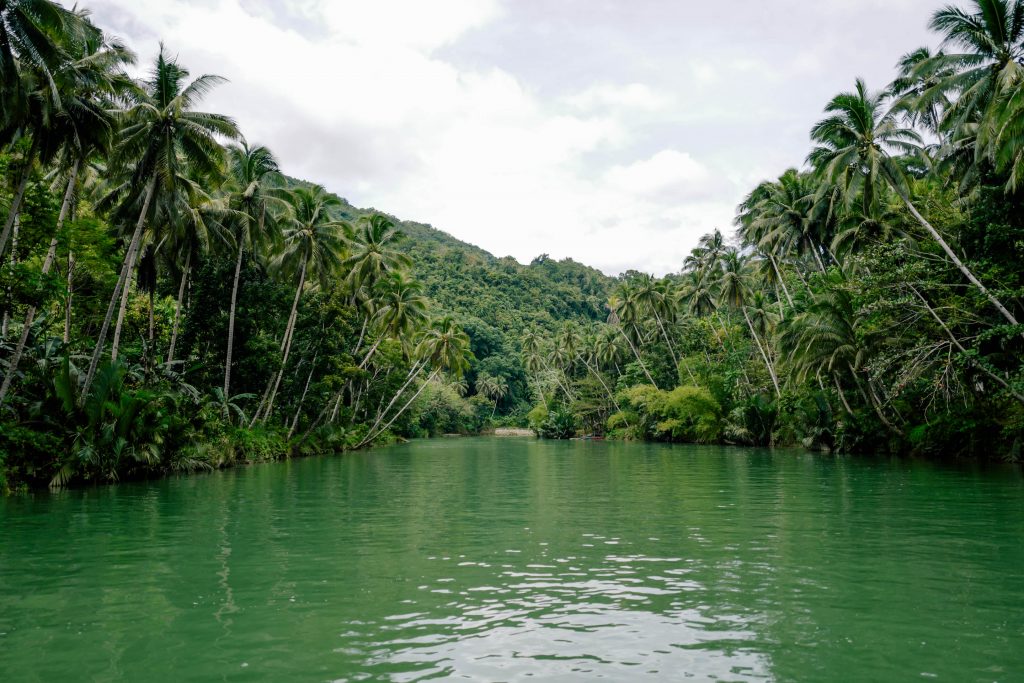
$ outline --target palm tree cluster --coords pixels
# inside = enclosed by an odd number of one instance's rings
[[[461,375],[470,356],[468,337],[452,319],[437,315],[410,273],[411,260],[398,249],[403,235],[391,218],[378,214],[355,216],[322,187],[287,179],[269,148],[247,143],[232,118],[202,110],[202,99],[225,80],[213,74],[194,77],[162,46],[146,78],[134,79],[126,73],[136,56],[95,26],[85,10],[68,10],[49,0],[7,0],[0,4],[0,175],[4,221],[0,237],[3,283],[3,335],[0,339],[0,445],[21,457],[6,463],[9,477],[23,483],[101,479],[212,465],[196,444],[218,438],[248,458],[254,438],[272,442],[278,456],[316,442],[354,448],[411,428],[407,417],[424,384],[442,374]],[[110,448],[124,456],[111,462]]]
[[[628,435],[644,438],[673,438],[668,396],[677,385],[707,388],[719,405],[722,423],[714,439],[751,443],[803,442],[829,448],[1018,455],[1023,441],[1024,371],[1021,364],[1024,223],[1020,180],[1024,165],[1024,2],[1020,0],[972,0],[966,8],[951,6],[935,11],[929,26],[941,36],[941,50],[919,49],[899,60],[895,81],[875,92],[861,80],[826,104],[823,119],[809,132],[813,145],[802,169],[791,169],[753,189],[737,209],[735,240],[717,231],[702,238],[679,272],[659,280],[639,273],[624,278],[609,301],[610,319],[576,352],[561,339],[545,350],[529,337],[523,344],[524,359],[545,402],[576,405],[588,375],[584,360],[596,358],[594,340],[608,338],[620,350],[606,355],[615,365],[593,365],[607,387],[604,413],[615,413],[606,425],[613,431],[632,421]],[[664,394],[654,410],[649,396],[628,391],[644,384]],[[657,415],[652,427],[642,429],[646,410]]]

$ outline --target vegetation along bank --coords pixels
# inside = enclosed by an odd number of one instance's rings
[[[0,316],[0,489],[111,481],[355,448],[400,437],[476,432],[492,426],[528,426],[547,438],[596,436],[681,442],[793,445],[847,452],[912,453],[936,457],[1020,459],[1024,426],[1024,205],[1024,4],[1019,0],[976,0],[937,11],[929,20],[943,47],[911,51],[898,63],[892,84],[857,82],[826,104],[803,164],[753,189],[737,211],[735,235],[717,231],[702,238],[679,272],[660,278],[630,271],[614,279],[572,261],[539,257],[528,265],[494,257],[431,228],[351,206],[322,187],[286,176],[269,149],[247,141],[232,119],[204,109],[203,97],[223,82],[217,75],[193,75],[164,48],[141,81],[126,75],[135,55],[91,23],[87,12],[42,0],[16,0],[0,7]]]

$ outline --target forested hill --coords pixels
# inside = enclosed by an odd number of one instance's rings
[[[471,336],[476,331],[492,328],[513,343],[511,348],[518,349],[518,340],[527,329],[538,328],[553,331],[560,322],[574,320],[582,322],[607,319],[606,303],[615,279],[595,269],[568,259],[558,261],[541,254],[526,266],[511,257],[497,257],[478,247],[462,241],[429,225],[412,221],[404,221],[392,216],[407,238],[398,247],[413,259],[412,273],[424,286],[425,292],[440,312],[449,313],[464,323]],[[338,216],[352,223],[362,216],[381,212],[376,209],[360,209],[339,196],[342,206]],[[309,183],[288,178],[293,185]]]

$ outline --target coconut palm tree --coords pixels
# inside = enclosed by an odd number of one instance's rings
[[[23,156],[20,174],[0,236],[0,258],[4,254],[22,204],[33,166],[42,146],[48,143],[46,129],[61,108],[61,92],[54,73],[73,58],[68,54],[80,53],[82,44],[100,42],[99,30],[87,21],[85,12],[70,11],[49,0],[3,0],[0,4],[0,125],[0,144],[7,144],[19,136],[31,139]]]
[[[114,168],[121,169],[127,178],[113,192],[114,197],[123,197],[122,212],[137,212],[134,230],[128,244],[116,285],[100,330],[84,383],[84,393],[88,390],[102,355],[114,310],[119,299],[125,300],[129,277],[139,255],[143,230],[158,194],[169,204],[173,203],[166,199],[180,192],[182,183],[189,177],[216,175],[221,169],[224,152],[217,138],[235,139],[240,137],[235,122],[223,115],[196,111],[195,107],[204,95],[225,79],[214,75],[204,75],[188,82],[189,72],[166,54],[162,45],[150,76],[131,92],[129,106],[122,114],[122,127],[112,158]],[[124,307],[122,303],[114,336],[119,339]],[[115,343],[110,354],[116,358],[117,347]]]
[[[948,79],[957,73],[942,51],[934,53],[926,46],[902,56],[897,65],[897,76],[887,89],[886,94],[893,102],[893,110],[905,116],[911,125],[920,126],[933,135],[939,135],[942,121],[945,113],[951,103],[950,93],[947,87]]]
[[[404,239],[404,234],[395,225],[393,219],[381,214],[376,214],[359,219],[352,241],[351,253],[342,266],[347,271],[346,282],[351,291],[355,291],[361,286],[373,287],[377,282],[391,273],[408,269],[411,265],[411,260],[407,255],[396,250],[396,246]]]
[[[944,112],[942,127],[947,131],[973,121],[985,121],[985,126],[993,126],[992,109],[1002,97],[1019,86],[1024,76],[1024,0],[970,0],[973,14],[951,4],[934,12],[929,27],[942,35],[944,47],[957,48],[960,52],[940,53],[920,66],[916,73],[943,69],[942,88],[952,100]]]
[[[340,271],[340,267],[346,256],[346,238],[351,230],[347,223],[333,219],[329,211],[340,206],[340,200],[327,192],[322,186],[315,185],[311,187],[301,187],[287,193],[289,203],[287,211],[281,218],[283,229],[283,250],[276,260],[276,265],[281,271],[297,274],[298,283],[281,345],[282,360],[279,368],[272,378],[263,414],[264,421],[271,416],[277,392],[286,367],[291,349],[299,304],[307,279],[310,275],[322,283]],[[259,408],[253,420],[261,416]]]
[[[509,387],[504,378],[483,373],[477,378],[476,385],[477,392],[484,396],[493,402],[493,406],[491,418],[495,415],[498,403],[502,399],[508,394]]]
[[[845,377],[852,380],[866,403],[870,405],[885,427],[896,434],[901,432],[885,414],[872,378],[865,373],[865,364],[870,357],[878,335],[865,328],[863,318],[857,314],[852,298],[844,286],[840,275],[828,280],[823,288],[812,297],[806,307],[780,325],[779,346],[788,366],[792,368],[796,381],[804,381],[810,377],[831,377],[847,412],[851,412],[840,380]]]
[[[638,363],[651,385],[657,386],[641,356],[638,349],[641,338],[637,325],[641,316],[635,288],[627,281],[619,284],[607,305],[610,312],[608,323],[618,330],[627,343]]]
[[[380,424],[404,389],[404,386],[377,418],[357,447],[363,446],[371,442],[388,429],[412,404],[428,384],[434,380],[441,372],[448,372],[460,377],[468,367],[472,356],[469,338],[451,317],[444,317],[434,322],[426,332],[416,349],[417,363],[423,367],[433,367],[432,373],[423,381],[414,395],[382,427]]]
[[[113,101],[129,84],[122,68],[134,60],[134,55],[117,41],[104,41],[99,33],[90,33],[87,40],[78,45],[80,52],[56,69],[53,76],[62,108],[48,129],[49,144],[57,145],[56,166],[65,185],[63,197],[54,232],[41,268],[43,277],[49,273],[56,259],[57,248],[77,190],[80,170],[92,156],[109,153],[115,124],[112,113]],[[4,401],[20,362],[37,310],[32,304],[27,310],[20,336],[8,365],[8,370],[0,387],[0,405]]]
[[[276,235],[274,215],[269,209],[280,202],[270,191],[280,180],[278,164],[270,149],[259,145],[252,147],[244,139],[238,144],[229,146],[227,152],[228,186],[230,207],[240,213],[240,219],[236,221],[236,259],[229,313],[223,388],[222,394],[229,397],[234,344],[235,319],[243,255],[247,247],[252,251],[262,246],[272,244]]]
[[[827,181],[834,183],[842,189],[849,201],[860,195],[866,213],[870,213],[877,197],[888,186],[899,196],[910,213],[938,244],[961,272],[998,310],[1013,326],[1018,324],[1016,318],[996,296],[982,283],[959,257],[944,238],[921,214],[911,200],[908,182],[900,166],[891,155],[892,151],[911,154],[919,150],[921,138],[914,130],[900,126],[895,111],[886,108],[884,95],[871,93],[863,81],[858,78],[854,91],[838,95],[825,107],[830,116],[815,124],[811,134],[817,145],[807,159]]]
[[[411,337],[411,332],[427,319],[427,299],[422,295],[423,289],[421,284],[411,279],[401,271],[392,273],[383,280],[378,280],[375,288],[378,293],[375,303],[374,321],[378,329],[378,337],[358,367],[365,368],[384,339],[390,336],[401,337]]]
[[[770,376],[777,396],[782,396],[777,375],[773,365],[756,331],[747,309],[748,302],[752,296],[746,266],[747,260],[734,249],[730,249],[723,254],[720,263],[720,273],[718,283],[719,296],[722,303],[739,309],[742,313],[752,337],[762,357]]]

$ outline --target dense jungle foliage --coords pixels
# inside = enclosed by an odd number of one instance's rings
[[[518,406],[524,414],[531,402],[514,341],[526,326],[600,315],[605,277],[568,261],[526,267],[497,259],[421,224],[402,224],[376,211],[359,211],[321,187],[285,177],[269,149],[248,143],[230,118],[201,110],[202,97],[223,80],[213,74],[194,77],[162,48],[146,79],[134,80],[125,73],[135,55],[91,23],[87,13],[43,0],[22,0],[0,4],[0,145],[0,202],[4,223],[0,237],[2,325],[0,329],[0,489],[110,481],[361,447],[397,437],[478,431]]]
[[[679,273],[658,279],[641,274],[616,283],[607,324],[565,324],[553,339],[539,330],[526,334],[521,349],[538,402],[528,418],[537,432],[554,437],[604,433],[625,438],[760,445],[796,445],[848,452],[915,453],[927,456],[1020,459],[1024,432],[1024,327],[1021,323],[1024,282],[1024,1],[974,0],[965,7],[948,6],[934,13],[929,26],[942,38],[942,50],[917,49],[900,60],[894,81],[876,92],[860,81],[825,105],[824,117],[811,131],[812,148],[804,164],[754,188],[738,210],[734,240],[717,231],[702,238]]]
[[[284,176],[270,149],[247,142],[231,118],[201,110],[203,96],[222,82],[216,75],[193,76],[163,49],[141,81],[126,75],[135,55],[91,23],[87,12],[43,0],[10,0],[0,5],[0,314],[0,489],[109,481],[360,447],[391,439],[526,424],[550,439],[589,435],[670,441],[803,446],[830,450],[1019,459],[1024,431],[1024,307],[1024,218],[1020,180],[1024,165],[1024,1],[980,0],[936,11],[930,24],[944,42],[938,52],[922,48],[901,59],[894,82],[875,92],[861,82],[827,103],[805,164],[753,189],[737,211],[735,235],[707,234],[678,272],[659,279],[633,271],[614,279],[572,261],[539,257],[528,265],[493,256],[426,226],[355,208],[323,187]]]

